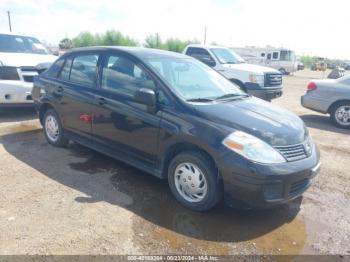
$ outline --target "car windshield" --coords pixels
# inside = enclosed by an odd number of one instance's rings
[[[0,34],[0,52],[19,53],[43,54],[50,54],[50,52],[42,45],[38,39],[32,37],[20,36],[12,35]]]
[[[233,51],[227,48],[210,48],[211,51],[216,57],[219,61],[220,63],[225,64],[234,64],[245,63],[244,59],[237,54]]]
[[[174,91],[184,99],[188,101],[195,100],[199,102],[203,101],[208,101],[213,99],[217,99],[226,95],[238,96],[236,97],[247,95],[235,85],[215,71],[194,59],[188,58],[190,59],[166,58],[147,58],[146,63],[150,65],[154,70],[158,72]]]

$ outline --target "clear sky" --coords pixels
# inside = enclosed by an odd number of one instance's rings
[[[196,38],[202,41],[205,27],[207,25],[207,43],[215,42],[224,45],[237,47],[251,45],[262,47],[268,45],[293,49],[300,55],[306,54],[338,58],[350,59],[350,36],[349,32],[350,12],[350,0],[344,0],[216,0],[49,0],[0,0],[0,31],[8,32],[7,10],[11,11],[13,31],[35,36],[49,43],[57,44],[59,40],[65,37],[75,37],[80,31],[103,32],[109,29],[115,29],[136,39],[140,42],[149,34],[158,32],[162,38],[175,37],[182,39],[192,39]]]

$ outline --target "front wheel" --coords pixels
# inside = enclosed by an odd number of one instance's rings
[[[177,200],[183,205],[195,211],[206,211],[214,207],[222,199],[223,193],[223,188],[222,181],[210,158],[202,153],[192,151],[190,152],[182,153],[174,157],[169,166],[168,173],[168,180],[171,191]]]
[[[58,115],[53,109],[50,109],[45,112],[43,119],[43,124],[45,136],[49,144],[59,147],[65,146],[68,142],[68,140],[64,137],[62,125],[60,119]]]
[[[332,122],[338,127],[348,129],[350,129],[350,102],[339,102],[332,106],[331,111],[330,109],[330,114]]]

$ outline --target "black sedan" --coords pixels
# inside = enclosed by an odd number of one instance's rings
[[[317,174],[320,166],[320,157],[319,152],[302,120],[291,112],[246,94],[237,86],[206,65],[190,57],[180,54],[152,49],[119,47],[97,47],[77,49],[62,55],[47,71],[35,78],[33,93],[35,103],[48,143],[57,146],[64,146],[69,139],[125,162],[160,178],[167,179],[172,192],[178,201],[189,208],[199,211],[207,210],[215,206],[224,196],[228,199],[237,199],[252,207],[270,207],[285,203],[299,196],[310,186],[312,178]]]

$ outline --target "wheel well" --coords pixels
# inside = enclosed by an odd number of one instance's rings
[[[165,157],[163,161],[162,176],[163,178],[167,179],[167,173],[169,165],[172,159],[177,155],[184,152],[189,151],[195,151],[200,152],[206,155],[212,162],[216,169],[217,165],[214,159],[208,152],[197,146],[189,143],[180,143],[172,146],[166,151]]]
[[[345,102],[350,103],[350,100],[344,99],[343,100],[339,100],[332,103],[329,107],[327,111],[327,113],[331,113],[332,108],[337,104]]]
[[[53,108],[49,103],[45,103],[41,105],[39,111],[39,119],[42,125],[43,118],[45,113],[48,109],[53,109]]]
[[[244,83],[241,81],[237,79],[230,79],[230,81],[234,83],[235,84],[236,84],[244,91],[246,91],[246,87]]]

